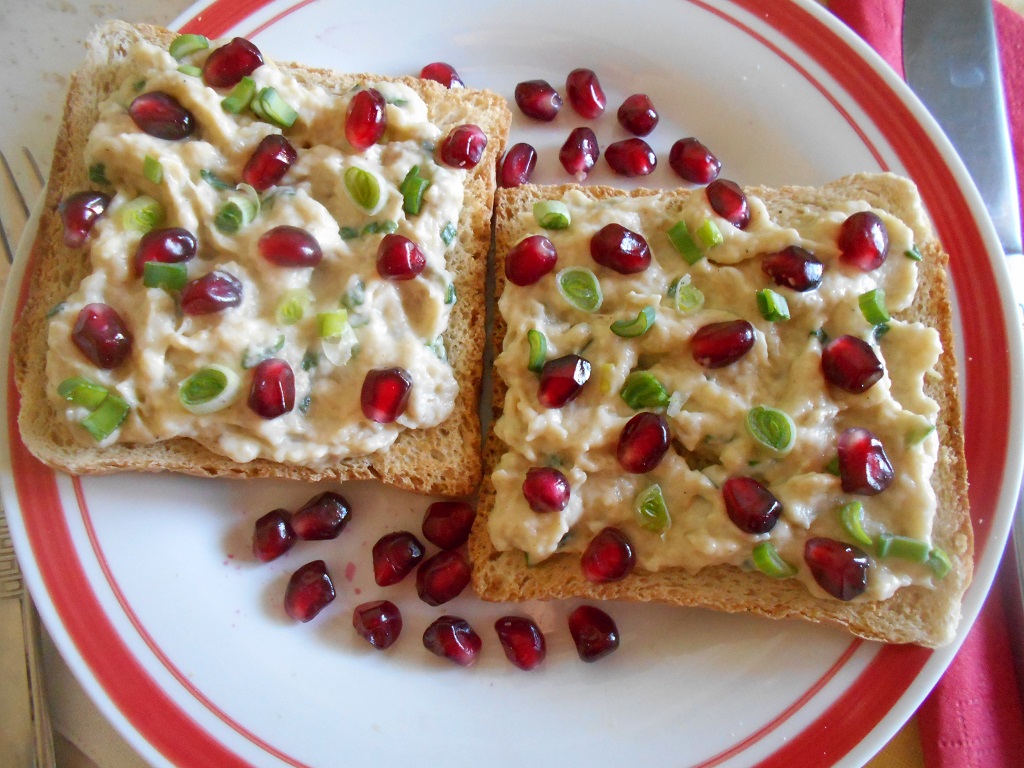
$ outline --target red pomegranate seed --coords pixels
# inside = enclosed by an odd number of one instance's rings
[[[712,209],[719,215],[741,230],[746,228],[750,221],[750,212],[748,202],[745,194],[735,182],[723,179],[717,179],[708,184],[705,191]]]
[[[280,134],[269,134],[258,145],[244,167],[242,174],[243,181],[253,187],[258,193],[278,184],[297,158],[297,152],[288,140]]]
[[[418,595],[423,601],[432,606],[440,605],[457,597],[470,582],[471,570],[469,564],[458,550],[445,550],[422,562],[417,571],[416,578],[416,587]]]
[[[471,124],[465,124],[455,127],[442,141],[439,148],[439,157],[446,164],[452,167],[463,169],[471,169],[479,163],[487,146],[487,136],[478,126]]]
[[[557,261],[557,253],[552,241],[543,235],[533,235],[525,238],[515,245],[508,253],[505,260],[505,274],[508,280],[517,286],[528,286],[534,284],[547,274],[552,271]]]
[[[459,501],[440,501],[432,503],[427,509],[422,524],[422,532],[427,541],[445,550],[458,548],[468,540],[476,514],[475,510],[467,503]]]
[[[568,504],[571,493],[571,488],[564,474],[552,467],[532,467],[527,471],[525,479],[522,485],[522,492],[530,507],[533,511],[538,513],[557,512],[563,510]]]
[[[587,177],[595,165],[600,155],[599,147],[595,133],[589,127],[579,127],[571,131],[559,152],[559,160],[567,172],[581,182]]]
[[[72,341],[85,357],[99,368],[109,370],[116,368],[130,355],[132,347],[132,336],[121,317],[113,307],[102,303],[91,303],[81,308],[71,333]]]
[[[617,174],[628,177],[635,177],[649,175],[657,168],[657,158],[651,147],[642,138],[631,138],[612,143],[606,148],[605,157],[609,165]]]
[[[628,472],[641,474],[652,471],[662,460],[670,445],[670,433],[667,421],[659,414],[651,412],[641,412],[632,417],[623,428],[620,434],[617,446],[617,457],[622,468]]]
[[[691,351],[696,362],[701,366],[712,369],[727,366],[741,359],[753,346],[755,338],[754,329],[747,320],[738,319],[736,320],[711,323],[700,328],[691,338]]]
[[[625,99],[617,111],[617,120],[623,128],[637,136],[647,136],[653,131],[659,121],[659,116],[654,107],[652,100],[645,94],[633,94]]]
[[[589,361],[574,354],[570,354],[565,356],[545,362],[541,372],[538,394],[539,401],[545,408],[561,408],[576,398],[589,379],[591,372],[591,365]]]
[[[530,618],[517,616],[507,616],[498,619],[495,623],[495,630],[506,657],[514,666],[525,671],[533,670],[542,663],[546,655],[546,642],[543,634],[535,622]]]
[[[547,81],[540,79],[521,82],[515,88],[514,97],[516,102],[523,114],[530,118],[541,121],[550,122],[556,117],[563,103],[559,94]]]
[[[258,249],[263,258],[276,266],[298,268],[316,266],[322,259],[322,250],[317,240],[306,230],[290,225],[280,225],[267,231],[259,238]]]
[[[606,104],[606,98],[597,76],[593,70],[585,68],[579,68],[570,72],[566,81],[566,91],[568,99],[573,108],[583,117],[587,119],[593,119],[598,117],[604,112]]]
[[[262,361],[254,367],[248,400],[248,407],[261,417],[270,420],[292,411],[294,407],[295,395],[294,373],[290,365],[284,359],[270,358]]]
[[[464,87],[464,83],[457,71],[451,65],[444,62],[438,61],[426,65],[421,69],[419,77],[425,79],[432,80],[441,84],[450,89]]]
[[[398,583],[417,566],[424,556],[424,548],[420,541],[410,532],[402,531],[384,535],[372,546],[372,557],[374,577],[378,586],[389,586]]]
[[[502,161],[499,173],[499,185],[504,188],[513,188],[529,182],[537,162],[537,151],[528,143],[517,143],[509,149]]]
[[[647,242],[643,236],[617,223],[611,223],[601,228],[590,240],[590,252],[594,261],[621,274],[632,274],[646,270],[651,264],[651,252]]]
[[[569,629],[580,659],[588,663],[596,661],[615,651],[619,646],[619,636],[618,629],[613,619],[601,609],[588,605],[581,605],[568,616]]]
[[[894,478],[894,471],[881,442],[874,434],[864,428],[849,428],[840,434],[838,441],[838,456],[841,484],[843,492],[864,495],[875,495],[885,490]]]
[[[110,201],[110,196],[103,193],[92,191],[76,192],[63,199],[58,208],[62,221],[64,233],[63,237],[65,245],[71,248],[81,247],[86,242],[97,220],[104,212]]]
[[[866,272],[871,271],[881,266],[888,254],[889,239],[887,229],[883,221],[875,214],[869,211],[864,211],[853,214],[844,221],[840,228],[837,240],[840,251],[840,261]]]
[[[671,148],[669,158],[669,165],[683,180],[696,184],[708,184],[718,177],[722,164],[708,148],[695,138],[689,137],[676,141]]]
[[[186,284],[180,295],[181,310],[187,315],[202,315],[216,313],[241,304],[243,287],[241,282],[234,276],[229,273],[221,271],[213,271]]]
[[[380,92],[372,88],[364,88],[354,94],[347,108],[345,122],[345,137],[358,152],[364,151],[381,139],[387,126],[386,101]]]
[[[394,644],[400,635],[403,625],[401,614],[397,606],[389,600],[379,600],[360,604],[353,609],[353,626],[358,634],[368,641],[373,647],[379,650],[385,650]]]
[[[606,527],[591,540],[581,558],[581,564],[584,576],[589,581],[596,583],[607,583],[624,579],[635,568],[635,554],[631,543],[624,533],[613,527]]]
[[[872,387],[882,377],[884,370],[883,365],[871,345],[859,338],[849,335],[844,335],[831,340],[823,347],[821,365],[824,376],[830,383],[849,393],[860,394]]]
[[[817,288],[822,280],[824,265],[812,253],[801,247],[794,245],[775,253],[767,254],[762,258],[761,265],[763,272],[779,286],[787,287],[799,292],[805,292]]]
[[[428,626],[423,635],[423,643],[425,648],[440,657],[445,658],[463,667],[469,667],[475,662],[482,646],[481,638],[464,619],[444,614]]]
[[[303,540],[330,540],[336,538],[348,524],[351,518],[351,507],[345,497],[332,491],[326,491],[312,498],[292,515],[291,522],[292,527],[298,537]]]
[[[385,424],[394,422],[406,409],[413,381],[408,372],[400,367],[385,369],[374,369],[367,372],[361,391],[361,405],[364,416],[372,421]]]
[[[197,242],[195,236],[187,230],[182,228],[166,228],[148,231],[140,240],[136,250],[134,263],[136,276],[143,277],[145,267],[146,262],[179,263],[188,261],[195,257],[197,250]]]
[[[287,586],[285,596],[285,610],[290,617],[298,621],[307,622],[311,620],[336,598],[335,588],[323,560],[315,560],[304,565],[292,575]]]
[[[376,264],[378,274],[385,279],[396,281],[410,280],[422,273],[426,266],[426,256],[415,242],[404,236],[396,234],[387,234],[382,239],[377,250],[377,260]]]
[[[163,92],[156,91],[143,94],[135,98],[128,109],[129,116],[140,130],[157,138],[174,141],[186,138],[194,132],[196,125],[194,116],[172,96]]]
[[[256,46],[244,38],[236,37],[226,44],[214,50],[208,57],[203,66],[203,79],[206,84],[215,88],[225,88],[232,87],[241,81],[243,77],[250,75],[264,63],[262,55]]]
[[[728,516],[736,526],[746,533],[759,534],[768,532],[774,528],[782,511],[782,505],[768,489],[755,479],[744,476],[735,476],[727,479],[721,488]]]
[[[864,552],[855,546],[824,537],[809,538],[805,543],[804,557],[816,582],[824,590],[835,598],[846,601],[852,600],[863,593],[867,586],[867,572],[871,561]]]
[[[289,521],[290,516],[287,510],[279,508],[271,511],[257,519],[254,528],[252,547],[255,558],[262,562],[267,562],[277,558],[289,550],[294,543],[296,537]]]

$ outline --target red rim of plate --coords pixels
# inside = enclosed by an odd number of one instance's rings
[[[735,6],[761,19],[824,69],[856,101],[915,180],[950,258],[950,272],[958,294],[975,299],[959,305],[964,348],[970,357],[987,360],[985,373],[966,370],[965,445],[971,476],[970,499],[979,556],[992,527],[1006,463],[1011,405],[1007,383],[1010,379],[1009,337],[1000,314],[998,322],[984,308],[1002,305],[994,272],[979,268],[970,255],[987,252],[984,239],[955,176],[929,135],[881,74],[859,55],[851,55],[846,41],[798,4],[758,0],[730,0]],[[44,585],[67,634],[103,690],[141,737],[173,764],[243,766],[247,763],[181,710],[141,664],[119,634],[90,588],[83,564],[74,547],[54,472],[37,461],[24,447],[17,428],[19,399],[9,364],[8,389],[8,426],[12,473],[22,517]],[[833,764],[850,753],[906,693],[932,654],[925,648],[884,645],[849,687],[823,713],[758,765],[768,768]],[[269,4],[270,0],[216,0],[181,28],[219,38]],[[798,711],[846,662],[861,643],[855,640],[828,672],[792,706],[762,728],[699,766],[706,768],[724,763],[757,743]],[[773,51],[817,87],[844,116],[884,168],[880,155],[861,128],[816,79],[785,52],[730,14],[699,0],[686,0],[734,25]],[[188,689],[210,710],[252,744],[288,764],[301,765],[235,723],[192,687]],[[172,674],[176,671],[138,621],[123,597],[119,597],[135,628]],[[313,1],[299,0],[252,31],[252,36]],[[79,506],[88,523],[84,497],[76,483]],[[24,303],[27,281],[20,286],[19,306]],[[120,591],[107,573],[116,594]],[[97,557],[103,556],[94,540]]]

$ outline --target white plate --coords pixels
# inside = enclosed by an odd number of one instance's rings
[[[361,482],[342,487],[355,509],[351,527],[335,542],[301,545],[273,564],[257,565],[248,553],[252,522],[274,506],[296,507],[322,488],[287,482],[237,482],[140,475],[79,479],[55,474],[29,457],[14,426],[18,400],[8,372],[3,498],[28,581],[49,629],[88,692],[137,750],[156,765],[329,766],[370,759],[393,764],[550,765],[821,766],[862,764],[908,718],[949,662],[958,644],[936,652],[857,641],[830,629],[694,610],[615,604],[610,607],[621,628],[623,648],[597,665],[578,662],[565,625],[568,604],[486,605],[464,596],[438,610],[418,602],[409,583],[383,590],[372,585],[368,547],[383,531],[417,527],[428,501]],[[651,140],[663,164],[647,184],[675,185],[665,160],[674,139],[696,134],[719,154],[725,176],[749,184],[820,183],[852,171],[890,169],[915,178],[951,257],[963,360],[983,361],[961,372],[979,567],[966,600],[961,639],[981,605],[1001,552],[1020,475],[1021,389],[1020,341],[996,240],[981,204],[956,156],[903,84],[858,40],[814,4],[756,0],[667,0],[482,3],[465,1],[413,6],[400,2],[332,3],[214,0],[187,13],[176,25],[218,36],[238,33],[251,38],[270,56],[351,70],[413,75],[428,61],[446,59],[473,85],[490,87],[510,98],[517,81],[542,77],[559,85],[570,68],[589,65],[598,71],[609,97],[609,112],[593,124],[603,145],[623,135],[613,111],[627,94],[645,90],[661,110],[662,121]],[[315,557],[325,557],[339,587],[339,598],[309,626],[288,622],[280,606],[289,572]],[[476,625],[486,644],[479,664],[468,671],[437,660],[421,648],[418,635],[442,612],[460,613]],[[523,674],[505,662],[489,625],[506,611],[531,613],[548,634],[549,658],[538,671]],[[402,640],[386,654],[371,650],[349,627],[352,606],[381,595],[400,603],[407,623]],[[576,121],[567,106],[553,124],[538,129],[517,116],[511,140],[529,140],[541,150],[537,181],[564,180],[555,154]],[[24,247],[4,305],[3,328],[11,327],[27,255]],[[0,359],[9,359],[6,333]]]

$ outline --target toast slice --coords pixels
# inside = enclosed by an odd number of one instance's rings
[[[973,547],[945,256],[934,236],[912,182],[890,174],[859,174],[820,187],[746,188],[753,214],[750,229],[768,233],[758,242],[710,213],[703,190],[632,191],[590,186],[527,186],[499,191],[496,204],[496,289],[500,302],[493,334],[496,349],[502,350],[495,367],[494,422],[484,449],[485,476],[479,511],[470,542],[474,586],[480,597],[499,602],[570,597],[652,601],[836,624],[863,638],[936,647],[953,639],[960,615],[960,602],[972,574]],[[886,285],[902,298],[890,298],[892,336],[873,341],[890,373],[902,364],[903,328],[920,322],[942,344],[913,364],[918,389],[886,378],[859,396],[838,391],[821,379],[822,332],[815,329],[790,337],[802,352],[790,359],[773,344],[770,357],[760,340],[804,320],[816,290],[804,294],[775,285],[759,267],[762,254],[798,244],[810,247],[825,264],[821,291],[845,290],[854,310],[821,329],[831,334],[858,332],[870,342],[879,330],[861,316],[856,295],[866,290],[863,273],[839,263],[835,237],[841,221],[853,211],[869,208],[892,216]],[[925,429],[908,440],[934,458],[934,469],[925,461],[923,498],[935,497],[933,520],[908,517],[902,511],[876,512],[887,491],[871,497],[843,492],[839,478],[829,472],[838,427],[824,426],[828,449],[821,455],[800,455],[802,435],[812,435],[830,414],[847,427],[849,414],[871,414],[865,399],[889,392],[908,409],[927,415],[935,430]],[[699,384],[686,390],[681,402],[645,408],[665,414],[673,443],[660,466],[674,462],[681,471],[671,477],[698,477],[704,490],[682,498],[667,475],[636,475],[624,471],[615,459],[620,428],[636,411],[616,395],[628,370],[647,367],[666,382],[693,382],[677,371],[671,374],[665,356],[690,361],[689,341],[697,325],[740,315],[753,325],[757,339],[747,359],[713,370],[696,368]],[[891,574],[910,573],[911,585],[870,591],[849,601],[830,597],[812,578],[798,542],[813,534],[853,543],[835,511],[849,501],[861,501],[869,522],[863,525],[874,546],[885,532],[920,537],[948,556],[950,570],[941,578],[924,566],[880,557],[873,548],[860,545],[874,570],[884,564]],[[742,428],[716,446],[707,434],[687,428],[702,416],[688,411],[695,397],[710,423],[720,424],[723,413],[739,414],[752,405],[743,401],[742,381],[794,415],[797,445],[785,456],[753,443]],[[554,411],[538,405],[538,375],[528,372],[525,327],[546,321],[548,361],[567,352],[592,357],[591,377],[576,400]],[[777,493],[785,506],[778,526],[768,536],[739,532],[726,515],[720,489],[727,474],[751,475]],[[610,220],[645,236],[662,279],[620,275],[593,262],[588,246],[591,234]],[[648,334],[620,340],[596,329],[615,320],[631,321],[652,290],[663,291],[677,276],[705,288],[704,306],[688,327],[670,298],[654,299],[657,320]],[[617,527],[631,539],[638,563],[625,579],[595,584],[584,576],[580,555],[594,535],[605,526]],[[560,522],[568,513],[535,512],[523,505],[523,467],[557,466],[582,498],[582,508]],[[555,243],[558,264],[533,287],[522,288],[507,281],[503,266],[510,249],[528,235],[545,234]],[[592,269],[604,289],[604,305],[592,315],[562,305],[552,287],[561,269],[574,264]],[[689,231],[713,219],[725,234],[725,246],[702,247],[707,257],[689,266],[664,233],[676,220],[689,218]],[[632,507],[635,492],[644,484],[628,478],[658,477],[670,520],[641,523]],[[750,549],[782,528],[789,533],[776,546],[784,562],[797,571],[797,578],[773,578],[755,568]],[[565,200],[573,218],[568,230],[542,230],[534,213],[534,203]],[[786,299],[793,319],[774,323],[761,316],[753,290],[769,286]],[[772,467],[789,467],[821,498],[802,499]],[[882,440],[893,455],[898,487],[911,462],[892,438]],[[662,552],[657,539],[673,541],[683,548],[682,561]],[[719,398],[701,401],[699,387],[722,384]],[[852,278],[853,289],[832,288],[829,273]],[[622,360],[607,351],[617,344],[636,345]],[[916,272],[916,289],[892,286]],[[896,248],[917,247],[920,262]],[[708,283],[712,274],[725,275],[726,283]],[[705,554],[687,562],[685,551]]]
[[[44,211],[33,247],[29,271],[30,293],[16,330],[15,375],[21,397],[20,428],[27,447],[45,463],[74,474],[164,470],[202,476],[289,478],[307,480],[377,479],[412,491],[461,496],[475,492],[480,478],[479,403],[484,333],[486,256],[489,251],[496,162],[506,142],[511,117],[505,101],[493,92],[464,88],[449,90],[429,80],[340,73],[291,63],[270,62],[278,71],[269,76],[270,65],[255,70],[254,79],[294,84],[297,93],[313,92],[298,105],[297,131],[281,130],[295,141],[299,153],[291,174],[324,145],[336,152],[318,165],[311,159],[299,184],[313,198],[326,189],[326,206],[351,210],[343,186],[344,159],[330,166],[329,158],[354,154],[344,135],[344,97],[358,86],[370,84],[391,88],[388,109],[395,131],[414,131],[396,121],[392,106],[404,106],[410,93],[426,104],[426,121],[436,129],[437,143],[455,127],[469,122],[480,127],[488,139],[481,160],[464,174],[463,201],[452,227],[435,234],[451,284],[440,288],[449,316],[434,350],[443,363],[445,352],[451,371],[434,397],[448,415],[437,423],[400,430],[392,442],[368,443],[370,449],[337,448],[292,458],[279,442],[313,440],[296,427],[285,437],[271,433],[259,450],[225,450],[226,437],[236,426],[209,427],[204,439],[171,435],[148,424],[133,430],[130,439],[93,441],[67,416],[72,413],[54,393],[57,383],[46,368],[64,364],[49,351],[48,328],[57,321],[69,327],[75,317],[61,319],[63,305],[93,269],[88,249],[65,246],[58,206],[72,192],[91,188],[111,192],[110,180],[120,194],[163,194],[143,178],[131,178],[127,193],[88,160],[90,134],[99,119],[114,110],[125,125],[124,109],[136,92],[146,92],[146,76],[134,52],[139,45],[152,44],[166,51],[177,34],[156,27],[113,22],[98,28],[88,42],[86,62],[72,80],[54,154]],[[185,167],[183,188],[200,197],[232,195],[244,160],[260,135],[277,131],[244,107],[236,118],[215,103],[205,112],[195,105],[200,136],[215,126],[237,127],[246,149],[222,162],[216,175],[199,177],[206,169]],[[368,215],[329,223],[338,229],[327,234],[336,241],[334,264],[348,251],[350,261],[365,251],[364,265],[331,267],[349,281],[333,288],[338,298],[354,285],[372,293],[374,249],[387,233],[387,224]],[[210,268],[202,265],[209,242],[218,245],[220,263],[244,259],[208,224],[199,223],[200,255],[189,268],[190,279]],[[359,383],[336,388],[330,409],[356,411],[357,431],[373,423],[358,414]],[[132,407],[125,425],[135,419],[135,408],[151,396],[143,386],[126,388],[117,368],[103,382],[122,394]],[[395,288],[406,311],[398,321],[415,316],[415,306],[427,296],[420,277]],[[279,211],[297,198],[288,187],[297,183],[288,175],[263,198],[268,219],[277,215],[266,199]],[[395,208],[399,235],[413,218],[395,207],[403,198],[396,179],[387,178],[389,211]],[[254,269],[256,289],[268,294],[276,288],[270,284],[298,271]],[[364,340],[361,355],[371,354],[394,334],[385,324],[377,339]],[[250,373],[242,357],[242,393],[227,411],[244,409]],[[288,358],[297,379],[304,379],[307,359],[299,349]],[[381,153],[378,181],[387,175],[388,134],[384,144],[370,148]],[[317,306],[307,310],[302,323],[312,324],[312,312],[324,311],[324,290],[317,288]],[[168,64],[201,65],[205,51]],[[183,226],[181,212],[173,208],[164,226]],[[430,145],[423,141],[424,165],[431,163]],[[180,80],[203,85],[201,78],[174,74]],[[433,193],[448,194],[439,188],[424,195],[424,213]],[[305,391],[299,381],[295,403],[301,405]],[[440,160],[420,174],[442,171]],[[232,90],[223,87],[212,96],[225,98]],[[365,285],[351,275],[367,272]],[[353,325],[359,311],[348,307]],[[230,365],[239,368],[236,349]],[[170,299],[171,313],[180,306]],[[164,172],[174,171],[168,159]],[[311,408],[319,407],[314,393]]]

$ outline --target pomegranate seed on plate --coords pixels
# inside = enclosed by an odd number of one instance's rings
[[[317,240],[307,231],[301,228],[289,225],[279,225],[265,232],[258,240],[258,251],[267,261],[278,266],[299,268],[316,266],[322,259],[322,250]]]
[[[440,501],[432,503],[427,509],[422,524],[423,536],[431,543],[445,550],[458,548],[468,540],[476,514],[472,506],[465,502],[457,501]]]
[[[419,78],[432,80],[441,84],[450,89],[464,87],[464,82],[452,65],[439,61],[427,64],[420,71]]]
[[[396,281],[410,280],[422,273],[426,266],[426,256],[420,248],[417,243],[402,235],[394,234],[387,234],[382,239],[377,250],[377,260],[376,264],[378,274],[385,279]]]
[[[839,230],[837,241],[840,251],[840,261],[866,272],[871,271],[881,266],[887,257],[889,242],[887,229],[883,221],[875,214],[869,211],[863,211],[853,214],[844,221]]]
[[[528,286],[534,284],[553,269],[557,261],[557,252],[551,240],[542,235],[532,235],[525,238],[515,245],[508,253],[505,260],[505,274],[508,280],[519,286]]]
[[[586,579],[595,583],[605,583],[618,581],[626,577],[635,568],[635,554],[631,543],[624,533],[613,527],[606,527],[591,540],[581,558],[582,571]]]
[[[285,174],[297,158],[297,152],[288,140],[280,134],[269,134],[260,143],[249,158],[242,172],[242,180],[251,186],[259,193],[279,183]]]
[[[195,236],[186,229],[176,227],[148,231],[140,240],[136,250],[134,263],[136,275],[140,277],[144,274],[144,267],[147,262],[178,263],[188,261],[195,257],[197,250],[197,242]]]
[[[361,405],[364,416],[372,421],[379,423],[392,423],[405,411],[413,381],[409,373],[400,367],[385,369],[374,369],[367,372],[361,390]]]
[[[547,122],[554,120],[563,103],[559,94],[547,81],[539,79],[521,82],[515,87],[514,97],[516,102],[523,114],[532,119]]]
[[[438,656],[445,658],[463,667],[469,667],[475,662],[482,646],[481,638],[464,619],[444,614],[428,626],[423,635],[423,643],[425,648]]]
[[[463,169],[471,169],[479,163],[487,146],[487,136],[478,126],[471,124],[465,124],[455,127],[442,141],[439,148],[439,157],[446,164],[452,167]]]
[[[721,488],[728,516],[736,526],[746,533],[758,534],[770,532],[777,522],[782,510],[782,505],[768,489],[755,479],[744,476],[734,476],[727,479]]]
[[[387,126],[386,101],[380,92],[372,88],[364,88],[354,94],[347,108],[345,120],[345,135],[350,144],[358,151],[362,152],[375,144],[383,135]]]
[[[401,632],[403,625],[401,614],[397,606],[393,602],[386,600],[369,601],[356,606],[353,611],[353,626],[357,633],[365,639],[375,648],[379,650],[385,650],[396,642]]]
[[[762,271],[779,286],[787,287],[799,292],[805,292],[817,288],[822,280],[824,265],[811,253],[802,247],[794,245],[775,253],[766,254],[761,261]]]
[[[580,659],[585,662],[594,662],[614,652],[619,646],[619,636],[618,629],[613,619],[601,609],[588,605],[581,605],[568,616],[569,629]]]
[[[285,596],[285,610],[290,617],[298,621],[307,622],[311,620],[336,598],[335,588],[323,560],[315,560],[300,567],[291,577],[287,586]]]
[[[132,336],[121,317],[113,307],[102,303],[92,303],[81,308],[71,333],[72,340],[83,355],[99,368],[109,370],[116,368],[130,355],[132,347]]]
[[[743,357],[753,346],[755,339],[754,329],[748,321],[737,318],[737,320],[717,322],[702,326],[691,338],[691,350],[696,363],[707,368],[718,368],[730,365]]]
[[[64,230],[64,242],[68,247],[76,248],[84,245],[98,218],[102,215],[110,201],[110,196],[103,193],[92,191],[83,191],[71,194],[62,200],[58,209],[61,217]]]
[[[290,365],[284,360],[276,358],[269,358],[258,363],[253,370],[248,402],[249,408],[262,418],[270,420],[292,411],[294,407],[295,395],[294,373]]]
[[[689,137],[676,141],[671,148],[669,156],[669,165],[683,180],[696,184],[708,184],[718,177],[722,164],[708,148],[695,138]]]
[[[419,597],[429,605],[436,606],[447,602],[458,596],[469,583],[471,575],[470,565],[458,550],[447,550],[436,554],[420,564],[416,576],[416,587]]]
[[[289,521],[290,516],[287,510],[278,508],[267,513],[255,521],[252,547],[254,555],[260,562],[267,562],[277,558],[289,550],[294,543],[296,537]]]
[[[633,177],[649,175],[657,168],[657,158],[651,147],[642,138],[631,138],[612,143],[606,148],[605,155],[606,160],[613,171],[622,176]]]
[[[508,150],[502,161],[499,173],[499,183],[502,188],[513,188],[529,182],[537,162],[537,153],[533,146],[527,143],[517,143]]]
[[[552,467],[531,467],[527,472],[522,487],[522,492],[530,507],[535,512],[540,513],[557,512],[563,510],[568,504],[571,493],[571,488],[564,474]]]
[[[740,230],[745,229],[750,223],[750,212],[748,202],[745,194],[735,182],[723,179],[714,179],[705,189],[707,197],[712,208],[718,215],[724,218]]]
[[[591,372],[591,364],[585,359],[573,354],[545,362],[541,371],[538,396],[541,405],[547,408],[560,408],[575,399],[589,379]]]
[[[611,223],[603,227],[591,237],[589,248],[594,261],[621,274],[632,274],[646,270],[651,264],[651,252],[645,237],[617,223]]]
[[[597,76],[593,70],[586,68],[579,68],[570,72],[566,81],[566,90],[568,99],[573,108],[584,118],[591,119],[599,117],[604,111],[606,104],[606,98]]]
[[[236,37],[226,44],[214,50],[208,57],[203,66],[203,79],[206,84],[215,88],[225,88],[232,87],[254,71],[264,63],[259,49],[249,41],[240,37]]]
[[[241,282],[228,272],[213,271],[186,284],[180,295],[181,310],[187,315],[203,315],[219,312],[241,304],[243,287]]]
[[[326,491],[312,498],[292,515],[291,522],[292,527],[298,537],[304,540],[330,540],[336,538],[348,524],[351,518],[351,508],[346,498],[336,492]]]
[[[661,461],[668,450],[670,443],[670,433],[667,421],[659,414],[651,412],[642,412],[633,416],[621,430],[617,446],[617,457],[622,468],[628,472],[641,474],[652,471]]]
[[[872,387],[882,377],[884,370],[883,365],[871,345],[859,338],[851,335],[843,335],[829,341],[823,348],[821,365],[824,376],[830,383],[849,393],[860,394]]]
[[[824,537],[813,537],[805,542],[804,557],[815,580],[821,588],[837,599],[848,601],[862,594],[867,588],[867,573],[870,563],[868,556],[860,549],[852,545]]]
[[[174,141],[186,138],[194,132],[196,125],[194,115],[172,96],[163,92],[155,91],[140,95],[133,100],[128,110],[129,115],[139,129],[153,137]]]
[[[625,99],[617,111],[617,120],[623,128],[637,136],[647,136],[653,131],[659,121],[659,117],[651,99],[645,94],[633,94]]]
[[[599,147],[595,133],[589,127],[579,127],[571,131],[559,152],[559,160],[567,172],[581,182],[587,177],[595,165],[600,155]]]
[[[535,622],[530,618],[517,616],[507,616],[498,619],[495,623],[495,630],[506,657],[514,666],[525,671],[533,670],[542,663],[546,655],[546,642],[543,634]]]
[[[422,543],[411,533],[406,530],[383,535],[372,547],[372,559],[375,582],[380,586],[388,586],[399,583],[424,558],[424,549]]]
[[[862,428],[850,428],[843,431],[838,438],[838,457],[841,483],[843,492],[864,495],[875,495],[885,490],[894,478],[894,471],[881,442],[872,432]]]

